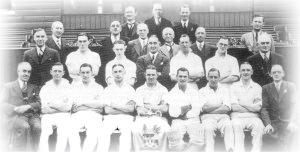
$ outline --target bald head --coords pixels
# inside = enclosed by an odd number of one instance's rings
[[[154,18],[161,18],[162,16],[163,8],[161,4],[159,3],[154,3],[152,9],[152,11]]]
[[[64,28],[63,24],[59,21],[54,21],[52,24],[51,30],[53,35],[54,36],[58,38],[60,38],[64,32]]]
[[[147,36],[149,32],[149,30],[147,24],[143,23],[139,23],[141,24],[138,24],[137,29],[137,33],[141,39],[143,39],[147,38]]]
[[[162,36],[166,43],[172,43],[174,38],[174,30],[172,28],[168,27],[164,28],[162,32]]]
[[[18,73],[18,79],[24,82],[27,82],[29,80],[31,73],[31,69],[32,69],[30,64],[27,62],[22,62],[18,64],[17,75]]]
[[[283,78],[285,73],[284,73],[283,69],[281,65],[276,64],[272,66],[271,71],[271,75],[273,79],[273,81],[278,82],[282,81]]]
[[[258,44],[260,51],[260,52],[265,53],[269,52],[271,48],[271,38],[269,34],[262,34],[262,35],[258,37]]]
[[[131,22],[134,21],[137,14],[136,10],[133,6],[129,6],[125,8],[124,16],[125,16],[127,21]]]

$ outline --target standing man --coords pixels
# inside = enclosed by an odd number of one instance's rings
[[[229,89],[232,83],[237,81],[239,78],[239,67],[238,62],[236,58],[228,54],[227,55],[228,43],[228,38],[223,36],[221,36],[217,44],[218,49],[215,54],[215,56],[208,59],[205,63],[206,75],[208,74],[208,70],[212,68],[215,68],[219,70],[220,74],[219,83],[226,86]]]
[[[296,89],[295,85],[289,82],[282,80],[285,74],[283,70],[281,65],[276,64],[272,66],[271,73],[272,79],[273,77],[273,82],[263,86],[262,91],[262,99],[263,105],[262,103],[261,117],[263,122],[266,127],[264,128],[264,132],[266,135],[266,141],[272,141],[270,147],[273,148],[269,150],[287,151],[291,150],[292,151],[296,151],[300,148],[297,144],[299,144],[299,133],[298,129],[299,125],[299,100]],[[298,142],[295,142],[296,145],[292,145],[293,139],[297,139],[298,137]],[[298,146],[294,148],[293,146]]]
[[[175,38],[174,41],[177,45],[179,42],[179,40],[182,34],[186,34],[189,35],[191,42],[191,43],[195,43],[196,39],[195,34],[195,32],[198,26],[196,26],[198,25],[189,21],[189,17],[191,13],[188,5],[186,4],[185,4],[181,6],[180,11],[180,18],[181,18],[180,22],[178,22],[174,23]]]
[[[116,130],[120,131],[121,134],[119,140],[120,140],[119,149],[120,152],[130,152],[132,143],[131,130],[134,118],[132,115],[134,111],[135,107],[135,90],[131,86],[124,82],[124,78],[125,72],[124,66],[121,64],[115,64],[112,68],[112,73],[115,82],[111,85],[105,88],[104,93],[103,99],[106,105],[104,108],[106,116],[104,116],[103,127],[104,127],[101,131],[99,135],[98,142],[98,152],[108,152],[110,144],[110,138],[112,133]]]
[[[39,151],[42,152],[49,152],[49,146],[48,141],[49,137],[53,132],[54,125],[57,129],[57,141],[55,151],[59,152],[63,152],[67,146],[67,143],[69,134],[69,130],[71,126],[69,126],[70,122],[70,111],[72,104],[70,100],[71,93],[69,81],[63,78],[64,72],[64,68],[61,63],[57,62],[52,67],[51,71],[52,79],[49,81],[42,87],[40,92],[41,104],[42,120],[41,118],[42,134],[41,132]]]
[[[125,53],[126,57],[132,61],[132,62],[136,63],[138,58],[139,57],[147,54],[147,50],[148,36],[149,31],[148,27],[145,23],[141,23],[137,25],[137,34],[140,36],[136,39],[128,42],[128,46],[126,51]]]
[[[251,76],[253,73],[252,66],[247,62],[241,63],[240,70],[241,80],[232,84],[231,89],[231,105],[232,109],[231,118],[234,131],[235,139],[235,146],[234,150],[237,152],[245,152],[244,140],[245,138],[244,129],[251,130],[253,148],[252,146],[252,152],[260,152],[262,145],[262,138],[264,126],[260,118],[260,112],[262,104],[262,96],[261,98],[262,89],[260,85],[252,81]]]
[[[254,15],[252,21],[253,30],[251,32],[243,34],[241,38],[241,43],[247,47],[249,51],[255,54],[259,53],[258,42],[259,37],[264,34],[268,34],[267,33],[262,31],[263,24],[264,20],[264,17],[261,15]],[[275,52],[275,49],[273,37],[271,35],[267,35],[270,37],[271,42],[270,46],[271,48],[271,52]]]
[[[233,129],[231,124],[230,117],[228,114],[231,109],[231,104],[229,99],[230,95],[228,88],[225,87],[219,84],[220,77],[220,73],[218,69],[213,68],[208,70],[207,78],[209,83],[204,87],[199,90],[199,97],[202,102],[203,100],[203,106],[202,108],[203,114],[201,118],[205,131],[205,137],[206,143],[205,152],[213,152],[215,143],[214,139],[215,135],[215,131],[219,130],[224,138],[225,145],[226,151],[234,150],[234,136]]]
[[[192,85],[192,87],[198,90],[198,86],[197,86],[196,82],[200,80],[200,78],[204,76],[202,61],[200,57],[193,53],[192,52],[190,48],[190,40],[188,36],[189,35],[183,34],[180,39],[180,50],[177,55],[172,58],[170,64],[170,76],[172,81],[177,81],[177,71],[180,67],[184,67],[188,69],[189,71],[188,84],[191,85]]]
[[[155,35],[154,35],[150,37],[148,41],[148,47],[149,53],[146,55],[139,57],[136,64],[137,64],[137,81],[136,86],[138,87],[145,83],[145,75],[146,67],[149,65],[153,65],[156,67],[158,76],[158,80],[161,84],[169,89],[170,85],[169,70],[170,72],[170,60],[158,50],[160,49],[159,45],[160,43],[158,39]]]
[[[73,52],[72,52],[67,56],[66,65],[68,68],[69,73],[71,78],[72,78],[72,83],[80,83],[82,82],[80,74],[80,67],[83,63],[87,63],[91,65],[93,69],[92,77],[92,81],[96,75],[98,75],[99,68],[101,67],[101,63],[99,55],[96,53],[91,51],[88,46],[89,46],[90,40],[89,42],[87,33],[80,33],[79,35],[78,33],[77,40],[78,46],[79,46],[77,51]]]
[[[163,41],[162,34],[162,30],[166,27],[172,27],[172,23],[168,20],[162,17],[163,12],[163,8],[161,4],[159,3],[154,3],[152,9],[152,11],[153,17],[149,19],[145,20],[145,22],[144,23],[148,25],[149,31],[149,38],[152,35],[156,35],[158,37],[160,42],[163,43],[164,39]]]
[[[176,44],[173,42],[174,36],[174,31],[171,27],[167,27],[163,29],[162,34],[163,38],[165,42],[160,48],[161,52],[171,60],[172,57],[176,55],[179,51],[180,50],[180,46]]]
[[[24,62],[28,62],[31,64],[32,70],[31,76],[28,82],[39,86],[40,87],[42,86],[53,77],[51,75],[49,72],[50,71],[53,64],[60,61],[59,53],[57,51],[46,46],[45,43],[47,39],[46,33],[44,29],[39,28],[35,30],[34,36],[34,40],[37,46],[33,48],[24,52],[23,60]]]
[[[137,103],[136,108],[138,115],[134,123],[132,131],[133,137],[133,144],[135,148],[135,151],[150,150],[155,150],[163,152],[166,151],[167,141],[167,134],[169,131],[170,127],[167,120],[166,115],[168,111],[168,107],[164,99],[168,92],[168,90],[157,81],[157,74],[156,67],[152,65],[148,65],[146,69],[145,75],[146,79],[146,83],[141,87],[137,88],[136,92],[137,100],[136,98]]]
[[[131,40],[137,39],[138,37],[137,31],[137,27],[138,23],[136,22],[136,18],[137,14],[136,10],[133,6],[129,6],[125,8],[125,11],[124,15],[126,19],[126,23],[122,24],[122,27],[121,36],[127,37]]]
[[[199,26],[196,30],[195,34],[196,40],[196,42],[195,43],[191,45],[192,52],[199,56],[201,58],[203,66],[204,65],[205,65],[206,60],[214,56],[217,49],[216,47],[209,44],[204,41],[206,37],[206,33],[205,28]],[[207,83],[206,77],[205,76],[201,78],[197,84],[199,89],[200,88],[205,87]],[[206,73],[206,70],[204,66],[204,73]]]
[[[8,135],[4,138],[9,140],[5,146],[9,146],[4,150],[19,151],[37,151],[38,146],[40,137],[41,129],[41,125],[39,113],[40,109],[39,87],[28,82],[32,70],[31,65],[27,62],[22,62],[18,64],[17,75],[18,73],[18,78],[16,81],[5,84],[0,97],[2,117],[2,124],[4,129],[3,133]]]
[[[202,126],[200,122],[200,117],[199,117],[202,105],[202,104],[199,100],[198,90],[196,90],[189,85],[188,86],[189,72],[186,68],[178,68],[176,76],[178,82],[172,90],[168,94],[166,98],[166,102],[169,106],[169,113],[172,119],[171,131],[168,136],[169,142],[169,148],[179,151],[199,151],[203,147],[204,143],[204,131]],[[187,144],[183,139],[186,132],[189,136],[189,141]]]
[[[271,71],[271,67],[276,64],[278,64],[282,66],[284,66],[283,60],[283,56],[279,54],[271,52],[271,40],[269,36],[270,35],[264,34],[262,35],[260,35],[258,39],[258,43],[259,53],[256,54],[251,56],[247,59],[248,61],[252,66],[254,70],[253,73],[252,77],[253,81],[263,86],[267,84],[272,82],[272,78],[270,73]]]

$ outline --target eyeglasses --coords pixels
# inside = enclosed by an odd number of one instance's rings
[[[120,27],[120,25],[118,24],[115,24],[111,25],[111,27]]]
[[[219,43],[220,47],[221,46],[227,47],[228,45],[229,44]]]
[[[260,42],[261,45],[270,44],[270,42]]]

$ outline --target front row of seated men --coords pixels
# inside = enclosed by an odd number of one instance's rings
[[[50,70],[52,79],[45,84],[39,92],[35,86],[27,83],[31,73],[31,67],[29,63],[23,62],[18,65],[18,80],[5,85],[1,95],[1,110],[4,114],[3,125],[9,138],[2,138],[6,143],[6,147],[14,151],[37,150],[44,152],[49,151],[48,139],[53,131],[53,127],[57,127],[57,138],[56,151],[65,151],[68,141],[72,152],[80,151],[89,152],[95,149],[100,152],[109,150],[111,134],[116,130],[121,133],[119,151],[130,151],[132,141],[135,151],[151,150],[166,151],[166,149],[182,151],[198,151],[205,146],[205,152],[214,151],[214,143],[215,131],[219,130],[224,138],[226,150],[240,152],[245,151],[244,140],[244,129],[251,130],[253,148],[252,151],[260,151],[262,147],[262,140],[263,136],[276,142],[273,146],[277,146],[272,150],[288,150],[291,143],[290,139],[297,131],[297,101],[296,90],[293,84],[282,80],[284,72],[280,65],[273,65],[271,72],[274,82],[261,87],[250,79],[253,72],[251,65],[246,62],[240,65],[241,80],[233,84],[230,90],[219,84],[220,76],[219,70],[214,68],[208,70],[208,85],[197,91],[188,84],[189,71],[185,68],[179,68],[176,75],[177,83],[170,92],[157,81],[158,74],[155,66],[149,65],[145,71],[146,82],[135,91],[124,79],[126,68],[121,64],[113,64],[112,69],[113,83],[105,88],[95,82],[92,75],[93,69],[91,65],[85,63],[81,65],[79,70],[82,82],[71,85],[63,78],[64,70],[62,63],[55,63]],[[82,129],[86,129],[86,138],[81,148],[79,133]],[[166,115],[169,115],[172,121],[170,127]],[[189,134],[189,140],[184,140],[185,134]],[[41,121],[39,115],[40,109],[42,114]],[[135,117],[135,108],[138,113]]]

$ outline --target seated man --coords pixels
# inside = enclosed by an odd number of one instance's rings
[[[125,69],[122,64],[115,64],[112,68],[112,74],[114,78],[114,82],[106,88],[105,87],[103,99],[105,103],[104,111],[106,115],[104,116],[103,125],[104,128],[100,132],[98,140],[98,152],[106,152],[109,150],[111,134],[116,130],[121,132],[120,138],[119,151],[125,152],[129,152],[131,149],[131,129],[133,122],[134,118],[132,115],[135,105],[135,90],[129,85],[124,81]]]
[[[264,130],[266,141],[274,141],[268,145],[272,148],[269,150],[290,151],[295,151],[299,150],[299,141],[295,142],[299,137],[299,133],[298,129],[299,125],[299,99],[297,95],[297,91],[295,85],[287,81],[283,81],[284,73],[281,65],[275,64],[271,69],[271,77],[273,78],[273,82],[263,86],[262,89],[262,104],[261,117],[263,122],[265,126]],[[295,143],[297,145],[291,145]]]
[[[233,150],[234,146],[234,136],[230,118],[228,114],[230,110],[231,104],[229,100],[229,95],[230,95],[228,90],[225,86],[219,85],[220,73],[218,69],[213,68],[208,70],[207,78],[209,83],[204,87],[199,90],[200,99],[202,100],[204,104],[202,108],[203,114],[201,118],[205,131],[205,137],[206,143],[205,152],[214,152],[214,139],[216,130],[220,130],[221,134],[224,138],[225,146],[227,151]]]
[[[199,151],[204,144],[204,131],[202,126],[200,122],[199,116],[201,109],[201,103],[199,99],[198,92],[192,86],[188,85],[189,71],[185,68],[179,68],[177,71],[177,85],[167,94],[166,101],[169,106],[169,113],[172,118],[172,122],[171,129],[170,133],[168,134],[169,144],[169,148],[179,151]],[[183,139],[186,132],[189,136],[189,142],[185,143]]]
[[[231,103],[232,109],[231,118],[235,136],[235,152],[245,152],[244,140],[245,138],[244,129],[251,130],[251,135],[253,136],[252,143],[253,145],[252,152],[260,152],[262,145],[262,138],[264,126],[260,118],[259,114],[261,109],[262,103],[262,99],[261,95],[262,89],[260,85],[252,81],[251,77],[253,73],[252,66],[247,62],[241,63],[240,70],[241,80],[232,84],[231,89],[231,99],[232,105]]]
[[[99,101],[103,92],[103,87],[95,82],[93,79],[93,67],[89,64],[85,63],[81,65],[79,70],[82,82],[81,83],[77,83],[72,86],[72,94],[71,101],[73,102],[71,120],[70,126],[72,126],[70,129],[69,144],[70,142],[70,151],[75,152],[79,152],[81,151],[86,152],[90,152],[94,149],[97,144],[97,138],[99,133],[102,128],[102,117],[101,113],[103,109],[103,102]],[[82,151],[80,145],[80,138],[79,133],[81,129],[86,129],[86,138],[83,144]]]
[[[27,83],[31,74],[31,65],[27,62],[22,62],[18,64],[17,75],[18,73],[18,78],[16,81],[5,84],[0,97],[2,117],[2,124],[4,129],[2,133],[6,134],[7,132],[9,137],[4,138],[9,140],[6,146],[9,146],[3,150],[22,151],[28,151],[37,150],[40,136],[41,128],[40,115],[39,117],[40,105],[39,91],[38,86]]]
[[[136,98],[137,103],[136,107],[138,115],[136,118],[132,131],[133,137],[133,143],[136,151],[149,150],[156,150],[164,152],[166,149],[167,138],[166,133],[169,131],[170,127],[166,118],[161,116],[167,113],[168,107],[163,99],[168,92],[167,89],[158,82],[157,81],[157,74],[156,67],[152,65],[147,66],[145,75],[146,79],[146,83],[141,87],[137,88],[136,92],[137,100]]]
[[[49,137],[53,132],[53,126],[57,127],[57,138],[56,151],[59,152],[65,151],[66,145],[67,147],[68,132],[70,128],[69,124],[70,122],[70,113],[71,105],[69,99],[70,95],[70,85],[68,80],[63,78],[64,73],[64,66],[59,61],[52,66],[52,68],[50,72],[52,76],[52,80],[48,81],[42,88],[40,92],[41,104],[41,110],[43,114],[41,121],[42,131],[40,139],[40,143],[39,152],[49,152],[49,146],[48,141]]]

